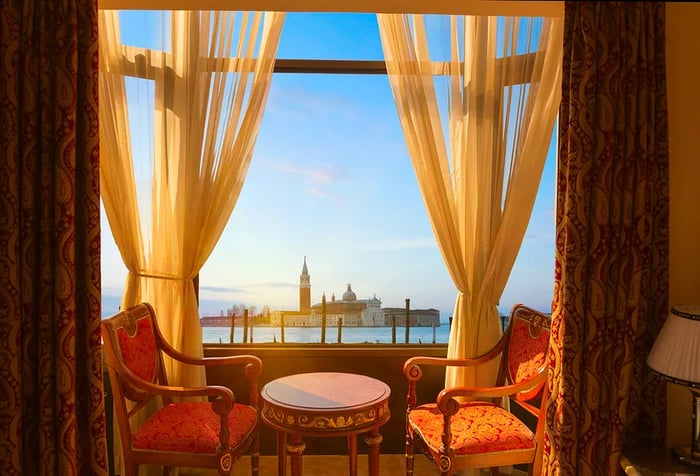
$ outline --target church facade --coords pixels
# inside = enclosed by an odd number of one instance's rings
[[[399,326],[404,326],[406,321],[406,310],[399,308],[382,308],[382,301],[375,296],[367,299],[358,299],[356,294],[352,289],[351,283],[347,284],[346,290],[342,295],[341,299],[337,299],[334,292],[329,300],[323,294],[321,302],[311,305],[311,283],[305,256],[300,276],[299,293],[299,311],[272,311],[270,317],[270,325],[279,326],[284,318],[284,325],[292,327],[322,327],[324,313],[326,327],[336,327],[342,321],[342,327],[374,327],[391,326],[394,322]],[[439,310],[432,309],[421,309],[409,310],[409,326],[440,326]]]

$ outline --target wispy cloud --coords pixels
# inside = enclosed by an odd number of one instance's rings
[[[333,196],[329,191],[319,188],[311,187],[307,187],[306,190],[309,194],[323,198],[329,198],[331,199],[338,198]]]
[[[381,251],[402,250],[424,248],[435,248],[436,246],[435,240],[431,238],[418,238],[414,239],[385,240],[364,245],[362,249],[369,252]]]
[[[338,194],[334,185],[348,180],[347,175],[343,169],[337,165],[325,163],[315,167],[305,167],[286,161],[277,161],[265,158],[265,162],[268,166],[284,173],[301,177],[304,189],[307,194],[334,201],[339,206],[345,206],[346,203],[343,196]]]
[[[309,182],[317,184],[329,184],[340,181],[345,180],[347,176],[339,168],[328,164],[323,164],[318,168],[303,167],[287,162],[282,162],[268,161],[271,166],[281,171],[296,175],[299,175],[303,177]]]
[[[331,117],[337,118],[341,116],[354,117],[356,113],[356,106],[341,95],[325,93],[315,90],[311,91],[307,89],[295,87],[287,87],[279,85],[271,89],[266,108],[266,114],[276,115],[282,118],[299,122],[310,122]]]
[[[524,240],[528,242],[553,243],[554,241],[554,236],[552,233],[540,232],[530,232],[525,235]]]
[[[550,217],[554,217],[555,213],[555,209],[552,207],[551,207],[541,211],[539,214],[541,216]]]
[[[261,283],[254,283],[246,285],[246,289],[254,289],[256,290],[262,288],[268,289],[269,288],[279,289],[284,288],[292,288],[297,289],[299,285],[294,283],[280,282],[263,282]]]
[[[227,293],[238,294],[252,292],[256,292],[262,289],[274,289],[297,288],[298,284],[283,282],[261,282],[257,283],[238,284],[236,287],[214,286],[200,286],[200,291],[215,293]]]
[[[215,293],[241,293],[246,291],[240,288],[234,287],[209,286],[200,286],[200,291],[205,291]]]
[[[273,309],[290,309],[298,307],[298,283],[280,282],[254,282],[243,284],[238,283],[236,287],[229,288],[214,286],[203,286],[200,290],[200,301],[203,307],[200,312],[210,315],[217,315],[220,309],[227,308],[234,304],[242,304],[248,306],[255,306],[261,309],[265,304]],[[230,288],[231,292],[221,292]]]

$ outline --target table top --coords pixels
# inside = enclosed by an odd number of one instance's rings
[[[317,372],[291,375],[274,380],[265,385],[261,393],[265,401],[282,406],[310,411],[318,410],[325,413],[331,410],[343,410],[354,407],[370,405],[374,402],[380,402],[385,400],[389,397],[390,389],[385,383],[373,378],[362,375],[330,372]]]
[[[266,384],[260,392],[263,404],[262,415],[264,421],[275,428],[295,432],[351,432],[384,424],[389,418],[388,400],[391,392],[389,387],[383,382],[367,376],[348,373],[326,372],[314,372],[281,377]]]

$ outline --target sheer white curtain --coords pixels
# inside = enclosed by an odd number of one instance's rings
[[[267,97],[284,16],[284,13],[175,11],[162,13],[166,21],[162,32],[163,48],[158,50],[122,45],[118,12],[101,10],[99,18],[100,50],[100,93],[101,193],[110,227],[128,272],[122,308],[145,300],[153,303],[163,335],[174,347],[190,355],[202,356],[202,338],[193,279],[207,259],[225,227],[239,195],[250,161]],[[205,380],[203,371],[168,361],[168,371],[173,385],[202,385]],[[154,130],[147,142],[134,144],[133,135],[143,133],[130,124],[138,114],[148,115]],[[125,77],[136,78],[151,84],[151,97],[130,97]],[[148,103],[149,111],[130,114],[129,108],[141,107]]]
[[[458,291],[448,349],[448,358],[473,357],[491,348],[501,335],[498,304],[526,231],[545,161],[560,100],[562,19],[539,18],[451,16],[442,45],[447,47],[444,61],[437,63],[428,48],[428,36],[435,47],[430,20],[421,15],[378,14],[378,19],[388,74],[412,162],[434,233],[446,265]],[[494,385],[495,366],[475,368],[447,368],[446,385]],[[436,89],[443,81],[447,90],[447,102],[441,110]]]

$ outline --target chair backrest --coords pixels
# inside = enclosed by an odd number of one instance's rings
[[[549,345],[551,318],[547,315],[521,304],[517,304],[513,308],[510,315],[506,336],[505,360],[502,364],[501,371],[509,383],[519,383],[533,377],[543,370],[546,364],[546,358]],[[518,395],[515,400],[524,401],[529,401],[539,396],[544,385],[544,381],[529,390]]]
[[[125,381],[123,377],[126,369],[141,379],[151,383],[167,385],[167,379],[164,369],[160,345],[161,337],[157,327],[154,310],[148,303],[141,303],[102,321],[102,334],[104,343],[105,355],[115,396],[124,397],[134,402],[144,403],[152,398],[152,394],[137,386],[132,385]]]

